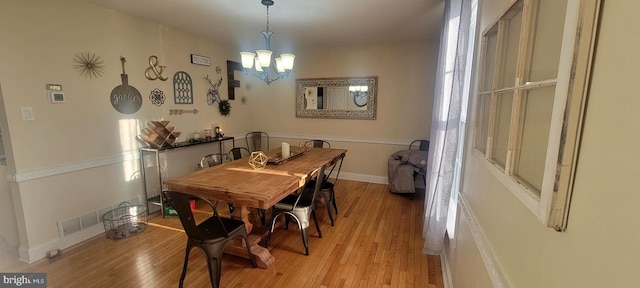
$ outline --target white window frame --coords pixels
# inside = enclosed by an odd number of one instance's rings
[[[465,142],[469,115],[468,107],[471,97],[472,87],[472,69],[474,61],[474,53],[476,45],[477,31],[477,26],[478,0],[471,0],[471,14],[467,51],[467,56],[465,65],[464,80],[464,85],[462,93],[459,135],[457,153],[455,161],[454,179],[451,193],[447,218],[447,235],[453,240],[456,236],[457,209],[458,207],[458,198],[462,191],[462,180],[465,152]]]
[[[510,174],[510,166],[509,153],[504,169],[491,161],[491,148],[492,128],[488,128],[487,142],[485,148],[485,153],[477,149],[478,145],[474,143],[473,157],[485,163],[488,170],[534,214],[540,222],[561,232],[566,229],[578,148],[586,98],[598,17],[600,6],[600,0],[568,0],[563,31],[563,38],[557,79],[555,79],[555,93],[543,175],[542,188],[539,194]],[[482,85],[478,85],[477,116],[482,117],[481,95]],[[483,45],[481,57],[486,58],[484,36],[498,24],[490,26],[483,34]],[[554,1],[552,0],[522,0],[525,6],[535,1]],[[480,121],[476,121],[475,133],[481,133]],[[483,59],[479,71],[483,71],[486,64]],[[523,25],[528,18],[523,9]],[[511,124],[510,135],[514,132],[514,125]],[[533,85],[545,85],[544,80]],[[521,1],[517,0],[512,3],[511,7]],[[484,115],[485,122],[489,115]],[[501,16],[507,14],[508,9]],[[478,139],[474,134],[474,141]]]

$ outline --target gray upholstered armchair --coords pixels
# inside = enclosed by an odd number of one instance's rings
[[[415,176],[420,174],[425,176],[428,156],[428,151],[416,150],[403,150],[395,153],[390,156],[388,162],[388,172],[389,190],[393,193],[415,193]]]

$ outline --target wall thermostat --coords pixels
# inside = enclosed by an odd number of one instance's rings
[[[61,91],[51,91],[49,92],[50,100],[53,103],[63,103],[65,102],[64,93]]]
[[[52,103],[64,103],[65,101],[64,94],[62,90],[62,86],[58,84],[48,84],[47,83],[46,88],[48,92],[49,98]]]

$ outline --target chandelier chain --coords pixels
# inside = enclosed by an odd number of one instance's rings
[[[269,6],[267,6],[266,19],[266,30],[269,31]]]

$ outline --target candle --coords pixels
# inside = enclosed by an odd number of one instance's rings
[[[282,157],[283,159],[287,159],[290,155],[290,147],[289,143],[283,142],[282,143]]]

